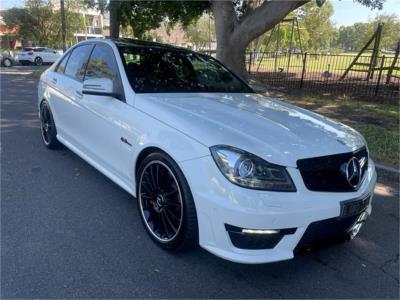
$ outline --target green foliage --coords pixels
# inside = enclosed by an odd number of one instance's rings
[[[197,20],[210,5],[208,1],[146,1],[134,0],[132,1],[123,1],[120,6],[119,13],[122,26],[130,26],[135,37],[142,38],[146,32],[159,26],[161,22],[166,21],[170,27],[180,22],[183,27],[187,27],[193,20]]]
[[[82,0],[84,6],[91,8],[95,8],[99,10],[102,14],[107,10],[108,6],[108,1],[106,0]]]
[[[319,7],[316,2],[309,2],[294,12],[291,13],[287,16],[287,20],[296,16],[298,19],[301,43],[304,50],[315,52],[330,48],[331,40],[335,33],[335,29],[331,20],[330,19],[334,12],[334,8],[330,2],[325,3],[323,6]],[[269,37],[271,32],[266,34],[264,41],[264,47],[261,48],[272,52],[276,50],[277,40],[279,40],[279,46],[277,51],[287,51],[290,46],[290,42],[292,34],[292,23],[285,22],[280,24],[280,30],[278,34],[277,26],[268,44]],[[295,26],[292,41],[292,49],[299,49],[300,45],[298,39],[297,29]]]
[[[364,23],[358,23],[348,26],[341,26],[338,31],[338,35],[334,45],[346,51],[358,51],[366,44],[376,30],[379,23],[383,23],[384,24],[381,37],[381,49],[388,50],[393,50],[396,48],[397,42],[400,38],[400,22],[399,17],[394,14],[383,14],[377,16],[368,22]]]
[[[17,35],[23,39],[29,39],[36,45],[53,47],[57,48],[61,48],[61,21],[60,11],[55,9],[50,1],[38,0],[27,0],[25,8],[13,8],[5,12],[3,18],[7,27],[11,29],[17,29]],[[65,3],[65,10],[67,41],[72,45],[75,41],[73,33],[85,29],[83,16],[72,11],[78,8],[81,2],[78,0],[67,0]]]
[[[302,35],[304,31],[305,47],[307,50],[315,52],[321,49],[326,49],[330,48],[330,44],[332,36],[335,30],[332,22],[331,18],[334,12],[334,9],[330,1],[326,3],[320,7],[313,2],[310,2],[305,5],[299,9],[303,15],[302,19],[299,22],[300,29]]]
[[[188,26],[185,31],[186,36],[190,42],[196,46],[196,49],[207,49],[209,45],[209,40],[215,41],[215,28],[214,19],[211,17],[210,19],[208,14],[203,14],[199,19]]]

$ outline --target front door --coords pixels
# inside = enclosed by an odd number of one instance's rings
[[[95,159],[99,164],[115,175],[123,179],[121,171],[121,157],[120,153],[121,141],[121,116],[126,108],[126,104],[123,100],[123,91],[115,58],[114,53],[108,45],[97,44],[93,50],[88,63],[84,79],[109,79],[113,81],[113,88],[116,94],[122,95],[120,99],[110,96],[84,94],[80,102],[84,111],[85,119],[85,124],[82,130],[85,137],[84,143],[88,145],[87,150],[89,155]]]

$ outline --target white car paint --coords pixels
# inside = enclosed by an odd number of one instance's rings
[[[339,216],[341,201],[372,194],[376,180],[375,164],[370,159],[363,183],[357,191],[344,193],[311,191],[306,188],[296,163],[298,159],[350,152],[366,145],[364,139],[355,130],[321,116],[278,100],[255,94],[200,93],[196,94],[136,94],[129,83],[116,45],[110,40],[93,40],[81,43],[101,43],[109,45],[113,49],[121,78],[125,95],[125,102],[110,97],[87,95],[82,94],[83,83],[55,72],[56,63],[41,75],[38,91],[39,103],[44,99],[49,102],[57,128],[57,139],[131,194],[136,197],[135,169],[139,153],[150,147],[156,147],[166,152],[178,163],[188,182],[195,202],[199,228],[199,246],[225,259],[243,263],[263,263],[293,258],[293,251],[310,223]],[[224,177],[211,156],[209,147],[222,144],[239,148],[254,154],[271,163],[285,166],[296,187],[297,192],[277,192],[246,189],[233,184]],[[223,224],[231,224],[245,228],[263,229],[268,228],[297,228],[295,234],[286,235],[274,249],[256,250],[245,250],[234,247]],[[125,137],[133,146],[122,143],[119,137]],[[370,202],[366,212],[372,212]]]
[[[59,59],[62,55],[62,54],[55,50],[51,48],[41,47],[28,47],[17,53],[16,58],[16,60],[20,62],[24,62],[35,63],[36,58],[40,57],[41,58],[43,63],[53,63]]]

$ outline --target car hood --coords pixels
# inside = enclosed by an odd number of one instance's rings
[[[136,94],[135,106],[139,109],[198,141],[208,147],[216,145],[227,145],[239,148],[254,154],[272,163],[287,166],[295,167],[298,159],[342,153],[353,151],[365,145],[364,139],[356,131],[349,127],[314,113],[275,99],[256,94],[194,93],[173,93],[169,94]]]

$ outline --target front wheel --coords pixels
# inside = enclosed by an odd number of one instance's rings
[[[160,152],[155,152],[146,157],[139,168],[137,189],[139,212],[146,229],[150,236],[156,244],[165,249],[178,250],[183,250],[192,248],[198,244],[198,231],[197,216],[193,198],[186,180],[178,165],[167,154]]]

